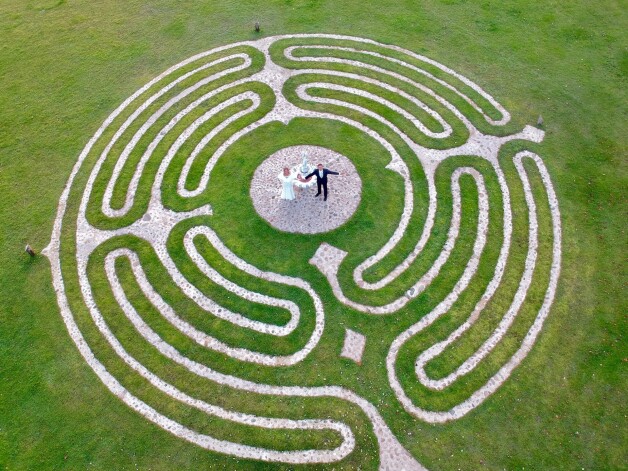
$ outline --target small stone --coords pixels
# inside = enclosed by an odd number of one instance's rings
[[[537,127],[542,127],[544,123],[543,117],[540,114],[537,121]]]
[[[260,22],[258,21],[256,21],[254,25],[255,30],[256,32],[260,32],[261,27],[260,26]]]
[[[37,254],[35,252],[30,245],[27,244],[25,248],[25,252],[29,254],[32,258],[33,257]]]
[[[363,354],[366,342],[366,337],[363,335],[350,329],[345,328],[345,338],[341,353],[341,356],[352,360],[358,364],[361,364]]]

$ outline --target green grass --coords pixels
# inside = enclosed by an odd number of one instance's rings
[[[260,268],[306,279],[325,301],[326,330],[317,348],[299,365],[277,369],[238,362],[201,347],[171,327],[143,296],[124,258],[115,267],[134,306],[153,329],[185,355],[223,372],[270,384],[343,385],[375,404],[399,439],[428,469],[622,469],[626,462],[626,304],[625,221],[628,19],[622,2],[431,1],[427,2],[246,2],[92,2],[45,0],[5,1],[0,4],[0,466],[5,469],[293,469],[213,454],[168,434],[128,408],[104,387],[78,353],[60,317],[47,260],[40,256],[30,260],[22,248],[28,242],[38,251],[48,244],[60,194],[80,151],[103,121],[128,96],[173,64],[213,47],[269,35],[309,32],[355,35],[401,46],[439,61],[479,84],[512,113],[512,123],[502,129],[487,125],[468,104],[417,73],[390,68],[441,91],[484,133],[514,132],[543,114],[547,138],[538,146],[513,141],[499,154],[513,200],[513,244],[503,282],[478,324],[425,368],[434,379],[447,375],[487,338],[512,300],[522,272],[527,246],[527,210],[512,156],[522,148],[538,152],[547,165],[559,199],[563,226],[563,264],[557,297],[543,331],[528,358],[489,400],[461,420],[434,427],[404,413],[389,387],[382,363],[392,339],[440,302],[458,278],[470,254],[476,226],[477,191],[471,177],[462,177],[463,217],[460,240],[435,283],[405,309],[388,317],[368,318],[337,303],[326,281],[307,261],[323,240],[350,252],[340,271],[340,282],[350,299],[382,305],[401,295],[433,262],[444,244],[451,217],[450,175],[457,166],[473,166],[484,174],[491,206],[488,240],[476,277],[449,313],[402,348],[397,371],[411,399],[423,408],[441,411],[464,399],[494,373],[517,347],[541,305],[551,260],[549,209],[536,167],[525,162],[539,211],[539,254],[532,287],[521,313],[505,340],[472,374],[438,394],[417,385],[413,372],[415,356],[465,320],[492,276],[502,237],[501,197],[494,171],[474,157],[459,157],[438,168],[439,204],[434,233],[421,258],[399,280],[372,294],[352,285],[351,271],[390,237],[397,224],[403,200],[400,176],[377,170],[388,162],[381,145],[348,126],[330,121],[298,119],[287,125],[272,122],[234,144],[216,166],[207,192],[189,201],[164,190],[164,202],[175,210],[187,210],[211,201],[215,216],[183,222],[172,233],[168,246],[185,276],[225,307],[252,318],[282,325],[288,318],[288,312],[248,303],[210,282],[187,260],[180,241],[186,230],[199,222],[211,226],[236,254]],[[347,422],[357,436],[356,451],[336,466],[345,469],[375,469],[376,442],[367,419],[357,407],[336,399],[259,397],[204,381],[162,356],[140,337],[115,302],[101,263],[114,246],[133,247],[160,295],[188,322],[229,344],[275,354],[289,354],[303,347],[312,330],[315,309],[304,291],[252,278],[224,261],[202,237],[195,241],[202,255],[225,277],[252,290],[296,302],[304,318],[293,334],[279,340],[208,317],[169,280],[149,245],[127,236],[109,242],[90,258],[89,274],[98,304],[123,346],[153,371],[191,395],[228,408],[258,415],[297,418],[327,417]],[[312,236],[276,232],[254,213],[247,185],[256,167],[276,149],[303,143],[327,146],[351,158],[363,181],[363,201],[349,223],[328,234]],[[199,431],[243,443],[282,449],[336,446],[339,438],[333,433],[267,431],[217,420],[169,400],[124,364],[97,332],[81,299],[71,254],[75,243],[66,217],[63,242],[64,275],[73,312],[92,350],[128,389],[160,411]],[[424,175],[408,147],[377,121],[339,107],[300,102],[292,90],[307,77],[291,79],[285,93],[302,107],[332,111],[367,124],[388,138],[411,168],[417,213],[399,247],[364,275],[368,281],[379,280],[411,250],[421,232],[427,209]],[[374,72],[366,74],[412,93],[442,114],[455,132],[442,142],[422,136],[406,121],[375,102],[336,91],[311,89],[312,95],[346,100],[385,115],[420,145],[449,147],[466,139],[466,128],[438,103],[390,77]],[[272,107],[273,96],[264,85],[243,86],[203,105],[178,123],[155,151],[162,156],[184,127],[227,96],[251,89],[261,96],[260,110],[239,119],[216,137],[192,169],[190,183],[197,184],[205,162],[222,141]],[[109,228],[126,225],[142,214],[159,159],[149,159],[131,214],[114,220],[99,213],[102,195],[115,160],[110,157],[97,181],[87,214],[93,224]],[[164,188],[173,189],[185,156],[207,131],[248,104],[231,106],[200,128],[181,149],[164,181]],[[369,338],[362,366],[338,357],[345,327],[357,329]],[[153,137],[146,137],[132,154],[113,196],[113,208],[122,206],[132,169]],[[107,140],[99,141],[73,187],[67,214],[75,214],[88,173]],[[359,84],[421,117],[422,113],[408,101],[372,85]],[[220,85],[213,82],[161,117],[157,126],[162,127],[189,102]],[[336,52],[333,56],[391,67],[383,61],[350,52]],[[224,83],[253,74],[264,62],[258,53],[249,68],[224,79]],[[270,54],[287,67],[309,67],[277,58],[281,48],[309,40],[276,43]],[[330,52],[308,46],[296,55],[329,56]],[[136,126],[111,151],[119,156]],[[500,113],[478,98],[484,111],[496,120]],[[160,104],[200,77],[196,76],[176,87]],[[235,60],[202,72],[205,77],[239,61]],[[437,122],[424,115],[425,125],[439,131]],[[262,34],[255,34],[251,24],[261,20]],[[332,69],[351,72],[352,66],[334,64]]]

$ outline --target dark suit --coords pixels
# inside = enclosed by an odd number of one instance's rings
[[[332,175],[338,175],[339,173],[324,168],[322,178],[319,174],[319,170],[317,169],[312,172],[305,177],[305,180],[312,176],[316,176],[317,180],[317,185],[318,191],[316,196],[320,195],[321,191],[321,185],[324,192],[324,200],[327,200],[328,194],[328,189],[327,184],[328,180],[327,176],[331,174]]]

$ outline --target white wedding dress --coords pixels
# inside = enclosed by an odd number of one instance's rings
[[[297,178],[297,174],[292,172],[288,176],[284,176],[283,171],[277,176],[282,182],[282,186],[281,199],[288,200],[293,200],[296,198],[294,190],[294,182]]]

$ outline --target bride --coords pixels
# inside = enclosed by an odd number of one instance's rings
[[[283,172],[278,175],[278,179],[282,181],[282,188],[281,199],[288,200],[293,200],[296,198],[294,188],[294,182],[297,178],[297,173],[292,173],[288,167],[284,167]]]

